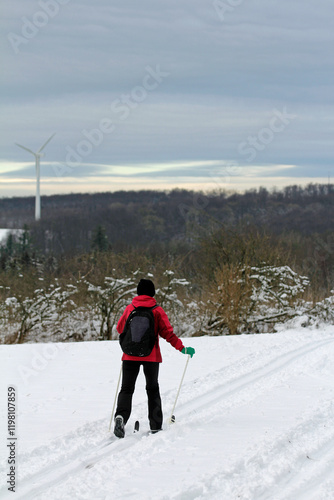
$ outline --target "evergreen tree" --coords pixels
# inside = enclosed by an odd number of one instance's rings
[[[94,250],[100,252],[104,252],[108,250],[109,248],[108,238],[104,227],[100,225],[98,225],[92,237],[91,246],[92,250]]]

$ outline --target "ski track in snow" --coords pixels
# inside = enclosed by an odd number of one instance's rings
[[[305,346],[286,352],[269,360],[265,365],[254,368],[244,367],[245,372],[240,376],[233,377],[228,379],[222,384],[216,384],[212,390],[201,395],[196,395],[196,391],[192,391],[192,400],[188,403],[182,405],[178,411],[178,416],[187,415],[188,421],[194,416],[198,419],[202,413],[207,413],[207,407],[217,405],[225,410],[230,407],[234,407],[239,404],[244,404],[248,401],[256,398],[260,393],[271,389],[274,385],[288,379],[292,373],[300,370],[308,360],[306,356],[309,356],[309,363],[312,363],[312,356],[315,350],[324,347],[333,342],[333,338],[318,343],[315,347],[313,341]],[[217,371],[214,376],[219,379],[223,378],[222,373]],[[199,387],[203,388],[208,385],[202,379]],[[234,367],[234,372],[238,372],[242,367]],[[209,376],[212,385],[212,376]],[[248,387],[252,388],[251,392]],[[225,368],[221,371],[225,372]]]
[[[320,406],[315,412],[299,425],[288,433],[275,440],[262,443],[258,446],[254,454],[243,459],[234,464],[233,468],[207,475],[205,479],[193,489],[189,488],[186,496],[182,493],[172,496],[172,500],[179,500],[189,498],[228,499],[261,500],[333,500],[333,481],[329,484],[324,483],[319,492],[319,485],[334,469],[334,403],[328,403]],[[313,442],[315,433],[317,437],[317,442]]]
[[[297,425],[293,425],[279,435],[262,437],[261,441],[245,449],[243,455],[229,465],[213,464],[196,477],[182,479],[182,488],[168,495],[158,488],[155,493],[140,496],[136,487],[130,485],[119,492],[117,486],[123,480],[128,482],[131,469],[137,471],[139,460],[173,464],[173,450],[180,442],[184,442],[185,449],[191,454],[192,448],[188,441],[204,424],[209,425],[220,419],[228,420],[229,413],[242,408],[289,382],[291,378],[310,372],[334,344],[333,335],[309,341],[298,347],[283,343],[263,349],[260,354],[255,352],[234,363],[185,383],[176,410],[177,423],[166,428],[166,432],[150,436],[144,431],[134,434],[128,428],[126,437],[123,441],[113,437],[103,437],[96,443],[95,428],[101,426],[102,420],[93,422],[52,442],[52,446],[43,446],[20,456],[20,479],[15,500],[70,499],[114,500],[124,498],[174,500],[222,500],[333,500],[334,479],[328,479],[334,469],[334,403],[319,397]],[[168,391],[162,395],[165,407],[171,407],[175,396],[175,391]],[[137,414],[145,416],[146,402],[136,406]],[[103,485],[115,476],[117,470],[117,481],[103,489]]]

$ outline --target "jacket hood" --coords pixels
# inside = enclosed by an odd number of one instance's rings
[[[154,298],[147,295],[141,295],[134,297],[132,301],[132,305],[135,307],[153,307],[156,305],[156,301]]]

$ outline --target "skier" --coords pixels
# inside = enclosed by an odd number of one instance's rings
[[[117,330],[120,335],[123,332],[127,319],[132,311],[139,307],[154,308],[152,309],[154,320],[154,331],[156,339],[152,352],[147,356],[141,357],[133,356],[123,353],[122,360],[122,383],[120,392],[118,396],[115,417],[114,433],[118,438],[123,438],[125,434],[124,428],[131,414],[132,398],[135,388],[136,379],[139,373],[140,367],[142,364],[146,380],[146,390],[148,398],[148,415],[151,432],[155,433],[162,430],[163,415],[158,381],[159,365],[162,361],[161,351],[159,347],[159,335],[163,338],[179,351],[192,357],[195,353],[195,349],[189,347],[185,347],[180,339],[174,334],[173,329],[163,308],[157,305],[154,298],[155,292],[155,287],[153,282],[148,279],[141,279],[137,287],[137,296],[133,298],[132,303],[127,306],[117,324]]]

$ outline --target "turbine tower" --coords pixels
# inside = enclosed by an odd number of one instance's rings
[[[16,145],[29,152],[35,157],[36,177],[36,188],[35,209],[35,219],[36,221],[40,219],[41,217],[40,193],[40,158],[44,156],[44,153],[41,153],[42,151],[55,135],[55,132],[43,145],[36,153],[31,150],[28,148],[17,143],[15,143]]]

